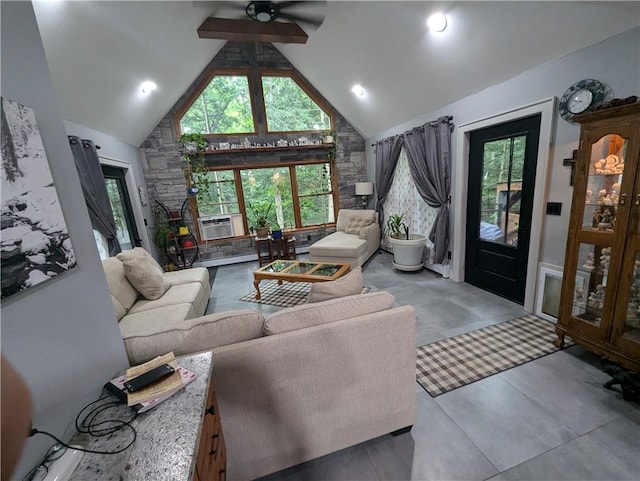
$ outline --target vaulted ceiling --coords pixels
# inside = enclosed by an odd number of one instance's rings
[[[274,44],[307,79],[327,98],[364,137],[369,137],[540,65],[640,25],[640,2],[458,2],[330,1],[310,6],[325,17],[319,28],[306,29],[310,37],[306,44]],[[196,30],[210,14],[223,15],[228,2],[148,1],[35,1],[34,6],[52,78],[65,119],[75,122],[116,137],[138,147],[223,45],[225,40],[198,39]],[[425,25],[426,17],[438,9],[448,15],[448,29],[437,35],[429,32]],[[139,84],[148,78],[158,85],[156,92],[146,96],[140,95]],[[349,91],[355,82],[365,87],[366,95],[357,98]],[[595,74],[606,66],[593,66]],[[557,86],[559,96],[565,86]]]

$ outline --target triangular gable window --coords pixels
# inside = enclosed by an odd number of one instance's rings
[[[237,134],[252,133],[256,131],[255,126],[248,79],[248,75],[215,75],[209,83],[193,101],[188,109],[180,119],[180,129],[182,133],[197,132],[205,134]]]
[[[262,75],[262,81],[263,97],[266,114],[267,132],[290,132],[328,130],[332,130],[331,119],[327,112],[290,76],[276,76]]]

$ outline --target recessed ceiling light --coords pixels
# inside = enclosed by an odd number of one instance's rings
[[[447,20],[445,15],[441,13],[434,13],[428,18],[427,23],[428,28],[436,32],[441,32],[445,30],[447,26]]]
[[[157,85],[152,81],[147,80],[149,81],[144,81],[141,85],[141,91],[146,94],[151,92],[157,89]]]
[[[363,87],[361,85],[357,84],[354,84],[351,90],[356,96],[363,96],[365,92]]]

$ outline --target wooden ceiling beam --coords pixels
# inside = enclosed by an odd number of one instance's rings
[[[307,42],[308,36],[297,23],[271,22],[260,22],[252,20],[243,20],[208,17],[197,30],[199,38],[222,39],[236,41],[254,41],[274,43],[295,43],[304,44]]]

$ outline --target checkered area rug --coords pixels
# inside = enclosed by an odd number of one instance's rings
[[[261,300],[255,299],[255,291],[240,298],[239,300],[249,302],[279,306],[284,307],[289,307],[301,304],[306,303],[311,285],[311,283],[294,283],[284,282],[280,285],[274,280],[262,281],[259,286],[261,295]],[[371,287],[364,287],[362,293],[370,292]]]
[[[433,397],[500,372],[536,359],[559,350],[551,343],[556,337],[554,324],[532,314],[521,317],[426,345],[417,349],[417,382]],[[570,339],[565,338],[565,348],[574,344]]]

